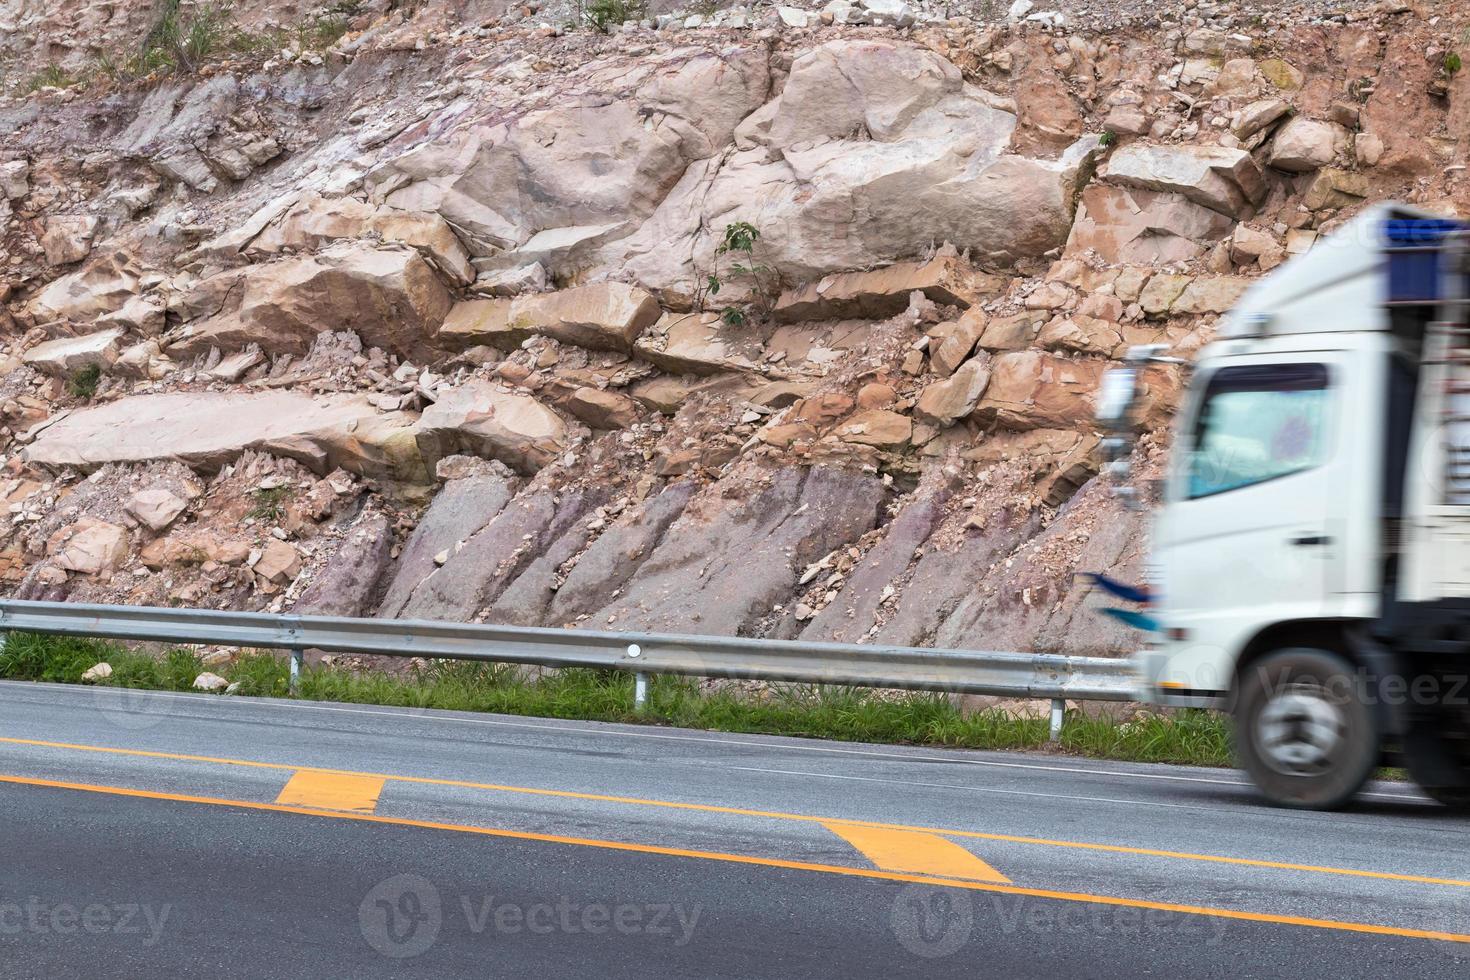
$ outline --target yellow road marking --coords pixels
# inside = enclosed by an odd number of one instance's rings
[[[277,798],[276,803],[312,808],[344,810],[366,813],[373,812],[385,783],[384,778],[307,770],[299,770],[292,776]]]
[[[944,836],[1162,858],[1311,873],[1338,875],[1470,889],[1470,880],[1315,865],[1088,842],[1050,839],[976,831],[914,826],[893,823],[787,813],[714,805],[486,783],[442,778],[358,772],[228,758],[109,747],[0,736],[0,744],[62,749],[136,757],[198,762],[273,770],[309,771],[381,778],[390,781],[421,785],[435,785],[556,798],[571,799],[824,824],[837,822],[859,826],[934,833]]]
[[[287,805],[168,793],[27,777],[0,775],[0,782],[129,797],[285,813],[472,834],[501,838],[592,847],[602,849],[833,874],[862,878],[914,883],[1053,900],[1157,910],[1191,915],[1350,932],[1456,942],[1470,944],[1470,934],[1404,928],[1368,923],[1298,917],[1233,909],[1185,905],[1102,895],[1056,891],[899,872],[838,866],[745,855],[535,833],[498,828],[452,824],[370,814],[314,809]]]
[[[930,833],[864,826],[839,822],[829,822],[822,825],[854,846],[879,868],[885,870],[1009,884],[1010,880],[975,855],[946,838]]]

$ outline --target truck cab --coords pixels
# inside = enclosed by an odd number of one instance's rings
[[[1163,705],[1219,708],[1232,713],[1241,765],[1270,799],[1286,805],[1325,808],[1344,805],[1383,761],[1401,761],[1433,796],[1456,806],[1470,802],[1470,690],[1456,689],[1470,662],[1470,501],[1456,471],[1470,438],[1470,358],[1465,358],[1466,226],[1399,205],[1375,206],[1250,288],[1197,359],[1175,424],[1171,458],[1151,539],[1154,639],[1136,659],[1146,698]]]

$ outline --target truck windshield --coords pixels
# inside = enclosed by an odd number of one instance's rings
[[[1327,367],[1321,363],[1224,367],[1211,377],[1197,418],[1189,467],[1188,495],[1191,499],[1213,495],[1293,474],[1320,465],[1326,458],[1326,413],[1329,390]]]

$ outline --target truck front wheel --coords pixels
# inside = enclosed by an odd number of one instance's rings
[[[1293,808],[1336,809],[1351,800],[1377,765],[1381,753],[1379,721],[1366,699],[1363,681],[1346,658],[1324,649],[1290,648],[1270,653],[1246,667],[1238,681],[1234,720],[1237,754],[1248,776],[1272,802]]]

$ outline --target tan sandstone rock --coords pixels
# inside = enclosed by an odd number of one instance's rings
[[[91,251],[93,237],[99,222],[97,217],[89,215],[59,215],[47,218],[40,240],[47,262],[53,266],[70,264],[84,259]]]
[[[668,372],[706,375],[732,371],[757,371],[762,349],[753,337],[726,324],[716,312],[666,314],[639,337],[634,346],[634,354]]]
[[[529,395],[502,389],[493,383],[476,380],[440,393],[439,399],[423,412],[416,430],[417,443],[423,458],[431,464],[447,456],[463,453],[499,460],[519,472],[533,473],[554,460],[564,450],[568,437],[567,424],[557,413]]]
[[[1266,186],[1260,168],[1247,151],[1219,146],[1132,144],[1116,149],[1100,171],[1100,177],[1111,183],[1150,190],[1177,193],[1194,202],[1231,217],[1245,217],[1265,198]]]
[[[89,517],[83,517],[75,523],[54,533],[47,541],[46,552],[55,558],[57,565],[65,570],[94,575],[116,568],[126,560],[129,548],[129,539],[125,528]]]
[[[846,442],[870,446],[889,451],[900,451],[907,447],[912,436],[912,423],[909,417],[886,409],[874,409],[857,413],[836,427],[834,431],[838,438]]]
[[[908,307],[910,294],[918,290],[935,303],[966,308],[987,293],[995,291],[1001,284],[996,278],[978,273],[956,256],[941,256],[927,262],[902,262],[875,271],[840,273],[783,293],[775,305],[775,317],[786,322],[822,319],[860,318],[880,319],[896,315]]]
[[[269,540],[263,549],[260,557],[253,566],[253,572],[270,583],[281,585],[294,580],[301,570],[301,562],[298,552],[290,543],[274,539]]]
[[[587,349],[629,351],[642,331],[658,320],[662,312],[656,300],[644,290],[618,282],[598,282],[550,293],[526,295],[514,298],[508,319],[511,330],[522,329]]]
[[[169,336],[168,352],[175,357],[205,353],[212,347],[236,351],[254,342],[269,353],[304,353],[322,331],[354,330],[367,344],[412,357],[430,346],[452,303],[449,292],[416,250],[400,246],[381,246],[353,241],[339,242],[318,253],[286,258],[225,273],[199,283],[181,305],[216,306],[214,314],[186,324]]]
[[[1267,163],[1274,168],[1293,173],[1310,172],[1346,159],[1350,135],[1344,127],[1336,123],[1314,120],[1299,116],[1291,119],[1281,126],[1272,139],[1267,154]]]
[[[25,352],[22,359],[27,364],[51,374],[66,376],[86,367],[93,366],[105,369],[116,361],[119,353],[119,342],[124,333],[121,329],[111,329],[75,337],[60,338],[39,344]]]
[[[187,501],[166,489],[159,487],[152,487],[138,491],[124,504],[127,513],[154,532],[164,531],[187,508]]]
[[[130,397],[73,412],[44,429],[24,453],[29,462],[50,468],[69,466],[89,471],[109,463],[132,463],[173,459],[211,473],[251,448],[294,458],[324,474],[337,467],[381,479],[422,479],[422,462],[414,449],[412,419],[399,413],[381,415],[363,398],[339,395],[316,398],[291,391],[252,392],[177,392]]]
[[[983,421],[993,421],[1006,428],[1024,430],[1039,428],[1071,428],[1088,422],[1092,416],[1092,399],[1104,366],[1101,360],[1075,360],[1034,351],[1017,351],[998,355],[993,359],[990,383],[976,409],[976,416]]]
[[[915,417],[940,427],[952,424],[972,412],[991,379],[991,357],[983,354],[972,358],[959,367],[949,379],[932,384],[923,390],[914,408]]]
[[[972,308],[965,313],[931,354],[931,369],[943,377],[951,375],[970,355],[986,331],[989,324],[989,318],[979,308]]]

